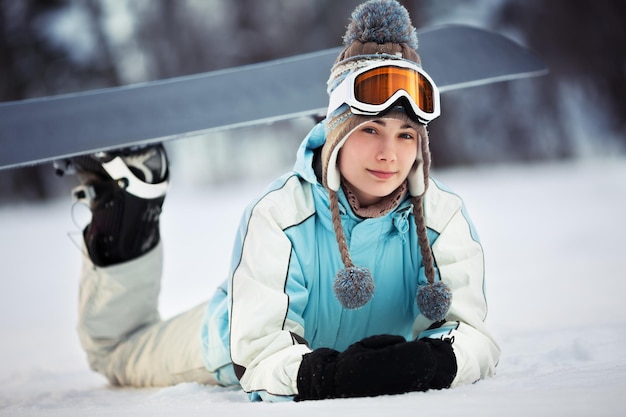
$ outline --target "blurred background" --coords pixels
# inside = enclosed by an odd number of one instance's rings
[[[362,0],[263,0],[0,0],[0,102],[136,83],[215,70],[339,46],[350,14]],[[547,76],[447,92],[442,99],[443,116],[429,126],[434,169],[461,166],[602,157],[626,154],[626,2],[620,0],[408,0],[400,2],[407,8],[417,29],[448,23],[462,23],[498,31],[534,51],[551,69]],[[254,177],[278,175],[292,166],[298,144],[314,122],[301,119],[264,126],[237,129],[201,138],[182,139],[167,144],[172,161],[173,180],[195,184],[214,184]],[[41,201],[67,195],[77,179],[56,177],[50,164],[35,167],[0,171],[0,203]]]

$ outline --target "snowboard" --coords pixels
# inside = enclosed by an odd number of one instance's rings
[[[327,103],[326,83],[331,67],[342,48],[338,47],[316,52],[223,70],[138,84],[63,95],[0,103],[0,170],[56,161],[83,154],[171,140],[215,131],[300,117],[324,115]],[[446,25],[418,31],[419,53],[425,70],[430,74],[442,93],[453,90],[543,74],[547,71],[544,63],[528,50],[504,36],[487,30],[461,25]]]

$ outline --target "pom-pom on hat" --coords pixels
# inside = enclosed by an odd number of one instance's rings
[[[328,94],[350,73],[382,60],[405,60],[421,65],[421,60],[417,52],[418,42],[416,31],[412,24],[407,10],[395,0],[370,0],[358,6],[354,11],[343,39],[345,46],[332,67],[328,83]],[[333,288],[338,299],[346,309],[360,308],[372,298],[375,289],[373,277],[368,269],[354,265],[351,260],[341,222],[337,193],[341,185],[341,176],[337,164],[338,153],[350,134],[364,123],[384,116],[366,116],[353,114],[348,106],[344,104],[326,118],[326,141],[322,149],[322,182],[328,191],[333,224],[344,266],[337,274]],[[447,314],[451,300],[451,291],[442,281],[436,282],[434,262],[426,230],[423,208],[423,197],[427,189],[430,161],[428,134],[425,126],[412,119],[402,107],[395,107],[383,115],[402,120],[414,127],[420,136],[420,146],[414,166],[407,178],[408,191],[413,199],[413,211],[418,233],[418,239],[428,282],[417,289],[417,303],[423,315],[433,321],[443,320]]]
[[[412,24],[407,10],[395,0],[372,0],[359,5],[353,12],[344,39],[345,47],[336,60],[327,83],[329,95],[342,80],[350,73],[382,60],[401,60],[410,61],[420,65],[421,61],[417,53],[418,41],[416,31]],[[337,155],[347,136],[360,125],[379,116],[365,116],[353,114],[347,105],[342,105],[326,119],[326,141],[322,154],[323,184],[336,192],[339,187],[339,174],[336,162]],[[425,180],[420,162],[419,160],[408,178],[410,194],[414,196],[422,195],[425,191]],[[422,138],[428,135],[424,126],[410,118],[404,110],[385,115],[400,119],[415,127]],[[417,159],[424,158],[420,151]]]

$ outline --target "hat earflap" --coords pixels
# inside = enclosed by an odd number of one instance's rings
[[[409,173],[407,177],[408,186],[408,190],[411,196],[415,197],[423,195],[426,189],[423,165],[424,165],[423,159],[420,151],[415,162]]]
[[[408,187],[408,191],[412,197],[418,197],[424,195],[427,188],[427,179],[429,174],[430,166],[429,136],[425,126],[420,126],[418,130],[419,141],[420,141],[416,158],[416,160],[407,177]]]
[[[362,125],[369,121],[365,119],[363,120],[359,120],[360,122],[343,136],[343,137],[336,145],[328,144],[328,146],[333,146],[330,154],[326,163],[326,169],[324,181],[327,188],[335,192],[339,190],[341,183],[341,176],[338,164],[337,163],[338,155],[340,150],[352,133],[358,129]],[[352,115],[349,117],[357,120],[357,117]],[[359,117],[358,119],[363,119]]]
[[[337,274],[334,281],[333,288],[336,297],[345,309],[356,309],[362,307],[370,301],[373,295],[375,288],[374,282],[371,273],[368,268],[355,266],[350,257],[347,244],[340,217],[337,192],[329,190],[330,206],[332,221],[344,267]]]

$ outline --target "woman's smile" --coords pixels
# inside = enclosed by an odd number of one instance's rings
[[[391,178],[395,175],[396,175],[397,171],[393,171],[375,170],[368,169],[367,171],[377,178],[382,180],[386,180]]]

